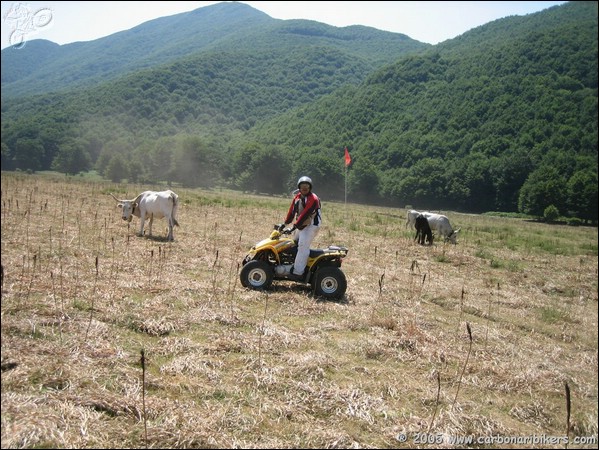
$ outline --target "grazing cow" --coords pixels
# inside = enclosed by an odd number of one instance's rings
[[[457,235],[461,228],[454,230],[451,225],[448,218],[444,215],[437,214],[431,213],[423,213],[427,219],[431,229],[444,238],[445,241],[449,241],[454,244],[456,244]]]
[[[427,219],[432,231],[443,237],[445,241],[449,241],[454,244],[456,243],[457,234],[461,229],[453,230],[448,218],[444,215],[428,212],[419,212],[411,209],[408,213],[408,220],[406,225],[413,224],[415,225],[415,221],[419,214],[424,215]]]
[[[416,232],[415,241],[417,238],[420,245],[425,245],[425,238],[429,245],[433,245],[433,234],[427,218],[423,214],[419,214],[416,218],[415,223]]]
[[[122,209],[122,219],[131,222],[133,216],[140,217],[140,227],[138,235],[143,237],[145,220],[149,218],[149,224],[148,235],[152,236],[152,229],[153,219],[167,218],[168,224],[168,228],[167,241],[174,241],[173,230],[173,226],[179,226],[176,218],[178,206],[178,195],[170,190],[157,192],[153,191],[146,191],[141,193],[134,200],[121,200],[111,194],[114,199],[118,202],[118,207]]]

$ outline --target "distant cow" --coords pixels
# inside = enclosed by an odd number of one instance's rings
[[[416,235],[414,239],[418,239],[418,243],[421,245],[425,245],[425,239],[429,245],[433,245],[433,234],[427,218],[423,214],[419,214],[416,218],[415,221]]]
[[[431,213],[424,213],[427,219],[431,229],[436,232],[436,234],[444,238],[445,241],[449,241],[454,244],[456,244],[457,235],[461,228],[454,230],[451,225],[448,218],[444,215],[437,214]]]
[[[154,218],[167,218],[168,228],[167,241],[174,241],[173,230],[173,226],[179,226],[176,218],[178,206],[178,195],[174,192],[170,190],[157,192],[153,191],[146,191],[141,193],[134,200],[121,200],[117,198],[112,194],[111,195],[118,203],[118,207],[122,209],[122,219],[131,222],[133,216],[140,217],[140,227],[138,235],[143,237],[145,220],[149,218],[148,235],[152,236],[152,226]]]
[[[445,241],[449,241],[454,244],[456,243],[457,234],[461,229],[453,230],[448,218],[444,215],[428,212],[420,212],[413,210],[408,211],[407,224],[405,225],[413,224],[415,227],[415,221],[419,214],[424,215],[427,219],[431,229],[434,232],[438,235],[443,237]]]

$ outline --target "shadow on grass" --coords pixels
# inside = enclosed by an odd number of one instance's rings
[[[293,293],[303,295],[308,295],[318,303],[329,302],[340,304],[350,304],[346,294],[340,299],[319,296],[314,293],[313,287],[309,284],[290,281],[284,281],[277,283],[273,283],[271,290],[272,292],[281,293]]]

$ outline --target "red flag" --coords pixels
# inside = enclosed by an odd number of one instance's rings
[[[345,147],[345,165],[346,167],[350,165],[351,161],[351,158],[349,153],[347,147]]]

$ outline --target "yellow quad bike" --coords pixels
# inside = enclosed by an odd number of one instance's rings
[[[293,238],[289,236],[291,230],[285,229],[284,224],[275,225],[269,238],[260,241],[253,246],[243,260],[240,278],[242,286],[256,290],[268,289],[272,284],[273,280],[289,280],[291,270],[297,251],[297,244]],[[349,253],[346,247],[330,246],[323,249],[311,249],[303,279],[294,281],[305,284],[310,284],[315,295],[332,299],[341,299],[346,292],[347,282],[345,275],[341,269],[342,259]]]

